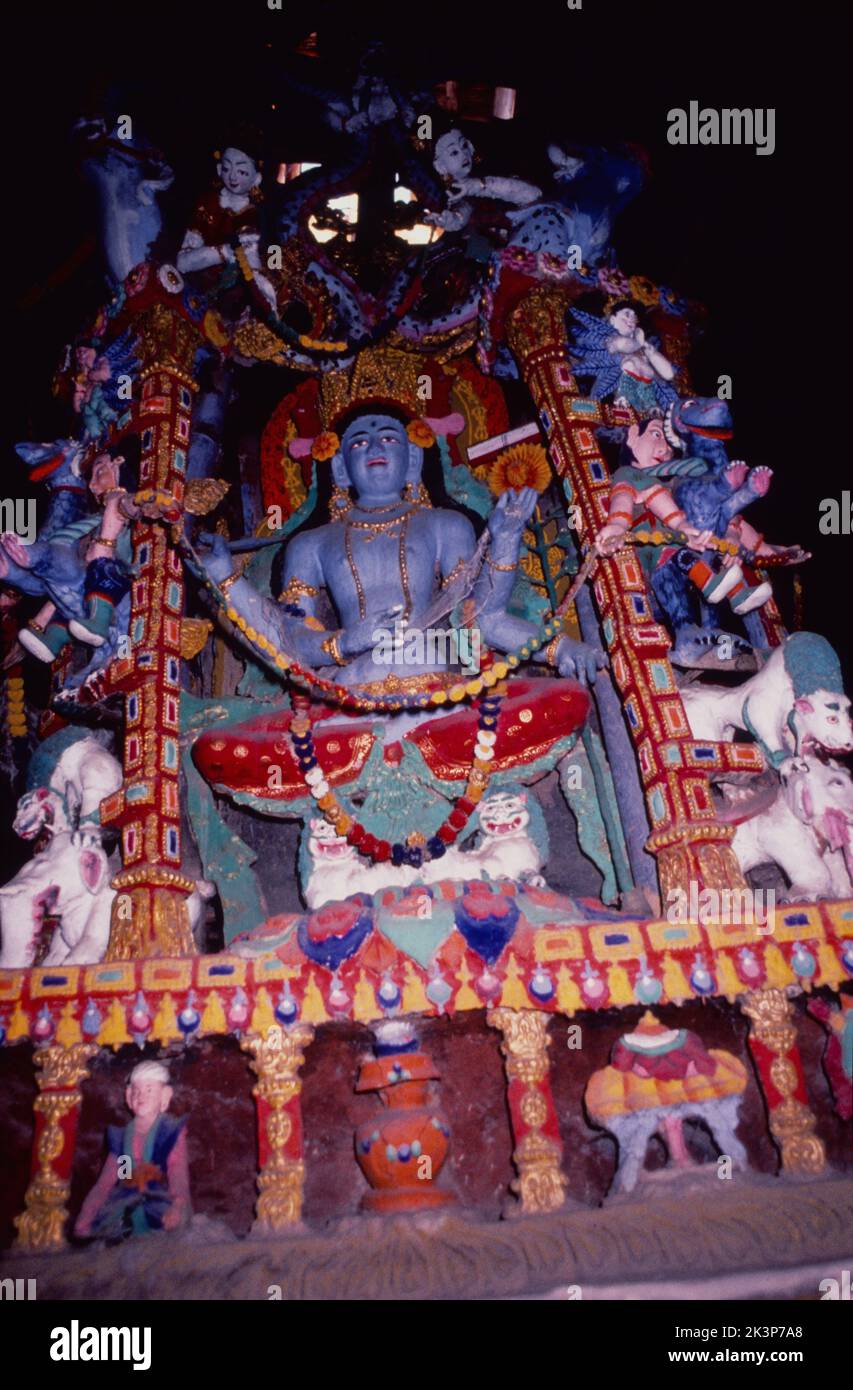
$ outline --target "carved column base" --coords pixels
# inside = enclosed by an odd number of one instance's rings
[[[79,1043],[67,1048],[54,1044],[35,1054],[39,1095],[34,1104],[36,1123],[32,1159],[31,1179],[25,1197],[25,1211],[14,1220],[18,1234],[14,1246],[21,1251],[57,1251],[66,1247],[65,1226],[68,1216],[67,1205],[81,1099],[79,1083],[87,1071],[89,1059],[99,1051],[95,1045]]]
[[[782,1170],[786,1173],[815,1175],[824,1172],[826,1165],[825,1146],[815,1133],[815,1118],[809,1108],[801,1058],[798,1050],[793,1006],[783,990],[765,989],[747,994],[742,1007],[752,1022],[749,1045],[758,1070],[767,1107],[771,1132],[780,1150]]]
[[[252,1034],[241,1040],[242,1049],[251,1054],[251,1065],[259,1080],[252,1092],[256,1101],[259,1158],[258,1199],[253,1235],[281,1234],[300,1228],[305,1174],[300,1096],[302,1083],[298,1076],[305,1059],[303,1050],[313,1040],[314,1028],[306,1024],[295,1024],[286,1029],[279,1026],[268,1028],[266,1035]]]
[[[120,872],[113,881],[113,887],[119,891],[113,903],[110,938],[105,956],[106,961],[194,955],[197,951],[191,928],[186,899],[196,886],[193,881],[176,872],[154,867],[139,866]]]
[[[501,1051],[504,1057],[507,1080],[507,1098],[515,1146],[512,1160],[519,1173],[511,1188],[519,1199],[519,1211],[525,1214],[557,1210],[564,1204],[567,1181],[561,1170],[562,1144],[549,1080],[548,1039],[549,1015],[538,1011],[519,1011],[499,1007],[487,1013],[487,1022],[502,1033]]]
[[[665,910],[669,894],[678,889],[689,896],[691,885],[696,885],[697,892],[704,889],[725,890],[747,890],[748,886],[739,863],[731,847],[733,828],[725,826],[710,826],[705,823],[670,827],[649,837],[646,848],[657,857],[662,902]]]

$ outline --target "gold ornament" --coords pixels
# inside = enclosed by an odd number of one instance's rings
[[[185,510],[193,515],[205,515],[215,509],[230,489],[230,483],[218,478],[197,478],[188,480],[185,488],[184,505]]]

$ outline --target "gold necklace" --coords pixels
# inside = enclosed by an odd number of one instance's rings
[[[406,534],[411,513],[406,513],[392,523],[362,523],[362,528],[377,527],[386,530],[393,524],[402,523],[399,538],[399,566],[402,590],[405,602],[401,619],[402,623],[408,621],[412,607],[406,551]],[[359,617],[363,620],[366,616],[366,601],[363,587],[353,554],[350,527],[358,527],[358,522],[349,522],[345,522],[345,552],[356,590],[359,609]],[[368,544],[374,539],[374,535],[368,535],[364,538]]]
[[[372,539],[377,535],[390,533],[398,526],[408,521],[410,517],[418,508],[417,506],[410,506],[398,516],[379,521],[373,521],[354,519],[348,516],[345,520],[345,525],[359,530],[368,533],[368,540]]]

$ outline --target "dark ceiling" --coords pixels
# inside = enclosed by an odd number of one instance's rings
[[[49,377],[57,355],[100,293],[90,205],[71,158],[67,132],[75,115],[96,110],[127,113],[164,149],[177,170],[174,198],[187,204],[210,180],[210,153],[233,120],[248,120],[263,127],[269,160],[320,160],[330,145],[320,100],[304,94],[305,85],[348,90],[367,44],[381,41],[379,63],[401,86],[426,87],[451,79],[517,87],[517,117],[472,129],[486,171],[526,174],[539,167],[548,140],[633,141],[647,149],[653,177],[617,227],[618,262],[708,304],[708,330],[696,349],[693,371],[700,390],[714,390],[719,372],[733,377],[737,454],[777,469],[773,490],[753,518],[780,542],[798,540],[819,552],[806,574],[806,623],[842,641],[847,622],[828,613],[847,538],[822,538],[817,531],[820,499],[839,494],[849,467],[814,429],[813,381],[823,356],[807,318],[809,302],[825,302],[826,289],[814,266],[834,253],[831,220],[838,126],[821,104],[845,89],[832,78],[833,47],[798,10],[727,0],[703,7],[666,0],[584,0],[579,11],[558,0],[437,4],[416,0],[393,4],[284,3],[279,13],[260,0],[221,5],[97,0],[82,6],[42,3],[16,19],[20,85],[11,114],[16,158],[22,148],[15,221],[13,325],[19,347],[10,423],[15,438],[43,436],[50,427]],[[777,149],[771,158],[745,148],[673,147],[666,142],[667,111],[695,99],[707,105],[775,108]],[[315,33],[317,59],[296,52]],[[819,101],[804,83],[809,73],[820,78]]]

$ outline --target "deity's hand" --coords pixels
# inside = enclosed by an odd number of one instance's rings
[[[74,1234],[79,1237],[85,1238],[91,1236],[92,1232],[92,1221],[79,1216],[74,1226]]]
[[[502,494],[488,520],[488,527],[493,543],[505,539],[517,541],[531,517],[539,499],[539,495],[535,488],[526,487],[519,490],[511,489]]]
[[[617,523],[607,523],[597,534],[594,541],[594,547],[597,553],[604,556],[612,556],[624,545],[627,528]]]
[[[567,637],[560,642],[556,655],[559,674],[564,677],[574,678],[584,685],[593,684],[598,670],[607,667],[608,657],[599,647]]]
[[[196,539],[195,548],[209,578],[218,584],[228,577],[234,569],[234,561],[226,538],[216,533],[201,533]]]
[[[343,657],[352,658],[372,649],[378,645],[384,632],[390,632],[395,645],[399,645],[403,639],[405,627],[400,621],[403,606],[399,604],[380,610],[372,616],[350,625],[342,631],[339,638],[338,647]]]
[[[183,1221],[183,1204],[175,1202],[164,1212],[162,1219],[163,1229],[169,1231],[177,1229]]]
[[[714,532],[709,529],[700,531],[691,525],[682,522],[679,529],[685,538],[689,548],[699,551],[707,549],[714,536]]]

